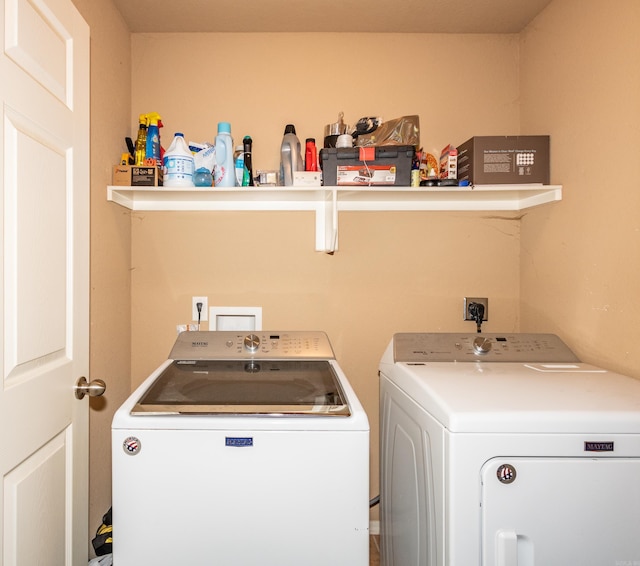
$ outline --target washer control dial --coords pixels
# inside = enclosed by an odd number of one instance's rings
[[[257,351],[260,345],[260,337],[254,334],[250,334],[244,337],[244,345],[245,349],[251,352]]]
[[[491,340],[489,338],[481,337],[476,337],[473,342],[473,348],[475,353],[480,355],[487,354],[491,350],[492,346]]]

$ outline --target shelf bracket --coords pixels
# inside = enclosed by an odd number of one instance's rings
[[[338,240],[338,218],[337,195],[337,190],[327,190],[324,195],[324,199],[319,201],[316,210],[316,251],[321,251],[331,255],[337,250]]]

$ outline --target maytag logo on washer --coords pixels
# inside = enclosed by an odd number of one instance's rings
[[[141,443],[139,439],[133,436],[130,436],[125,439],[123,443],[123,449],[127,454],[131,455],[135,455],[139,453],[141,449]]]
[[[236,447],[253,447],[253,437],[225,437],[225,446]]]

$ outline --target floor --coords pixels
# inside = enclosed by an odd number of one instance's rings
[[[380,566],[380,539],[379,535],[371,535],[370,538],[370,566]]]

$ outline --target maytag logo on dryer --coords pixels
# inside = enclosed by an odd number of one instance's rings
[[[600,442],[584,441],[584,451],[593,452],[614,452],[614,441],[608,442]]]
[[[192,347],[206,347],[208,346],[208,342],[206,341],[192,341]]]

